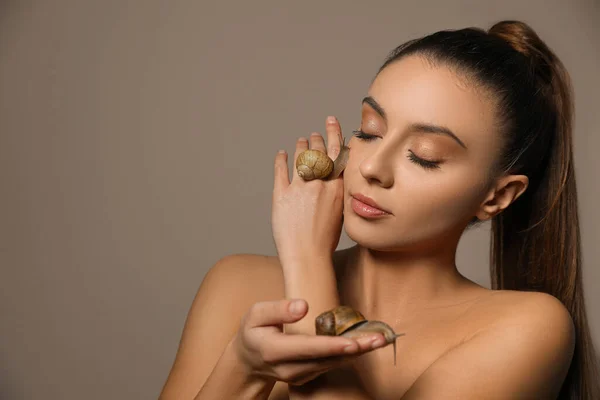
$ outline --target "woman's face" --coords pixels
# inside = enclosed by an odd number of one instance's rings
[[[489,189],[490,182],[485,179],[499,148],[499,136],[495,130],[494,105],[479,89],[467,85],[446,67],[433,67],[417,56],[410,56],[387,66],[374,81],[363,104],[360,131],[373,136],[371,140],[360,139],[355,132],[348,144],[351,149],[348,163],[344,173],[345,196],[344,213],[345,230],[350,238],[361,245],[378,250],[397,250],[413,248],[417,245],[435,246],[447,240],[448,235],[459,236],[481,206]],[[390,213],[376,218],[365,218],[353,210],[353,196],[368,196]],[[424,128],[424,124],[446,129],[449,133],[435,132],[437,128]]]

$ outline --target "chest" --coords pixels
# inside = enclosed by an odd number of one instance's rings
[[[495,307],[488,301],[461,307],[432,313],[414,321],[407,321],[406,326],[401,326],[396,332],[406,332],[406,335],[397,339],[396,348],[397,364],[394,366],[392,345],[370,352],[359,357],[346,367],[327,372],[318,381],[315,388],[308,393],[297,393],[291,388],[290,399],[309,399],[314,400],[325,399],[396,400],[402,397],[430,365],[446,353],[467,340],[488,324],[493,322],[497,313],[489,311]]]
[[[477,331],[477,321],[456,317],[445,318],[441,317],[437,320],[423,321],[419,324],[413,324],[410,329],[406,329],[406,336],[398,338],[396,345],[396,366],[393,361],[393,345],[373,351],[358,358],[345,372],[347,382],[354,381],[367,396],[362,398],[379,399],[399,399],[428,367],[447,352],[467,339]]]

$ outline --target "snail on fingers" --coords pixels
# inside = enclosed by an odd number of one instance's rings
[[[316,335],[340,336],[354,338],[375,333],[382,333],[388,344],[393,343],[394,361],[394,365],[396,365],[396,338],[405,335],[405,333],[396,334],[390,326],[383,321],[368,320],[358,311],[351,308],[343,305],[324,312],[317,316],[315,320]]]
[[[341,140],[340,152],[336,159],[332,160],[327,154],[319,150],[313,149],[306,150],[299,154],[296,160],[296,167],[298,175],[305,181],[310,181],[316,179],[328,180],[337,178],[345,168],[348,160],[349,152],[349,148],[343,144],[343,140]]]

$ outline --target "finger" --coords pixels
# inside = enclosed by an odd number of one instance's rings
[[[293,165],[294,171],[292,175],[292,182],[299,180],[303,180],[302,179],[298,174],[296,168],[296,162],[299,155],[301,153],[309,148],[309,144],[308,139],[304,137],[299,137],[296,143],[296,148],[294,156],[294,160]]]
[[[351,355],[361,354],[373,350],[373,344],[374,340],[383,338],[382,334],[374,334],[356,339],[349,338],[338,336],[329,336],[296,334],[292,335],[282,333],[274,335],[269,339],[268,348],[265,348],[263,356],[266,361],[275,363],[298,360],[308,360],[335,357],[345,357]]]
[[[328,143],[327,150],[327,154],[332,160],[336,159],[340,152],[341,145],[343,144],[343,137],[341,131],[341,127],[338,120],[333,116],[329,116],[326,121],[327,143]]]
[[[287,152],[284,150],[279,150],[275,158],[274,169],[274,194],[278,193],[288,187],[290,183],[289,180],[289,175],[287,159]]]
[[[299,137],[296,143],[296,147],[294,157],[294,165],[299,155],[299,154],[308,149],[309,147],[308,139],[305,137]]]
[[[260,302],[253,304],[248,313],[247,312],[246,324],[251,327],[269,326],[295,322],[301,319],[305,315],[308,310],[308,305],[305,300],[300,299],[290,300],[286,299],[284,300]]]
[[[313,132],[310,136],[310,148],[316,150],[318,150],[326,154],[327,154],[327,152],[324,139],[322,135],[317,132]]]

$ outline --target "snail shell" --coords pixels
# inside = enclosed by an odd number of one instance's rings
[[[321,151],[312,149],[310,149],[302,152],[297,158],[296,163],[296,167],[299,176],[305,180],[322,179],[326,178],[332,171],[334,162],[328,155]]]
[[[390,326],[384,322],[380,321],[369,321],[358,311],[346,306],[342,305],[321,314],[315,318],[316,335],[340,336],[352,338],[357,338],[363,336],[367,336],[374,333],[381,333],[388,344],[393,344],[394,365],[396,365],[396,338],[404,335],[406,333],[396,334]]]
[[[347,306],[340,306],[320,314],[316,319],[315,323],[317,335],[339,336],[354,326],[367,322],[364,316],[359,312]]]
[[[312,149],[306,150],[299,154],[296,160],[296,167],[298,175],[306,181],[309,181],[315,179],[334,179],[338,177],[345,168],[349,157],[349,147],[342,144],[339,154],[334,161],[326,154],[321,151]]]

